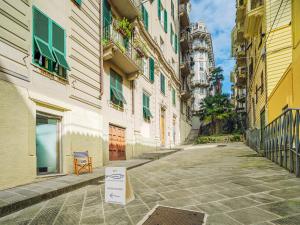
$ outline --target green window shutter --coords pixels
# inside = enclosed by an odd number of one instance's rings
[[[158,7],[158,16],[160,22],[161,20],[161,0],[159,0],[157,1]]]
[[[47,43],[49,43],[49,25],[50,21],[48,17],[35,8],[33,8],[33,28],[34,36],[37,37]]]
[[[151,82],[154,82],[154,70],[155,64],[154,59],[150,57],[149,60],[149,78]]]
[[[167,12],[168,11],[164,10],[164,29],[167,34],[168,31],[168,19]]]
[[[51,22],[49,18],[37,9],[34,6],[33,11],[33,43],[35,44],[35,48],[39,51],[40,54],[49,60],[55,62],[55,59],[52,53],[49,38],[50,22]]]
[[[148,13],[144,6],[142,4],[142,16],[144,25],[147,31],[148,31],[149,20],[148,17]]]
[[[160,81],[161,85],[161,91],[165,96],[165,78],[163,74],[161,73],[160,79],[161,77],[161,83]]]
[[[122,85],[122,77],[114,71],[112,70],[110,70],[110,98],[113,103],[121,107],[123,107],[123,104],[126,104],[126,101],[123,94]]]
[[[173,45],[174,40],[173,36],[174,38],[174,33],[172,25],[172,23],[170,23],[170,31],[171,29],[170,36],[170,40],[172,47]]]
[[[174,4],[172,0],[171,2],[171,15],[174,20]]]
[[[143,93],[143,115],[144,119],[149,120],[150,120],[150,117],[153,117],[150,110],[150,96],[146,95],[148,94]]]
[[[65,32],[63,29],[53,22],[52,23],[52,50],[58,64],[64,68],[68,70],[70,69],[69,65],[68,65],[65,54]]]
[[[103,35],[104,39],[108,40],[109,38],[110,40],[110,27],[112,19],[111,8],[109,3],[108,0],[103,0]]]
[[[81,6],[82,0],[75,0],[75,1],[79,6],[80,4]]]
[[[176,104],[176,93],[174,88],[172,88],[172,102],[175,107]]]
[[[175,52],[177,55],[178,51],[178,38],[176,33],[175,35]]]

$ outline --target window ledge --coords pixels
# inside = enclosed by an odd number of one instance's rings
[[[67,78],[64,78],[54,73],[49,71],[46,69],[35,64],[31,63],[31,64],[34,68],[33,71],[52,80],[53,80],[65,85],[69,84],[69,82]]]
[[[121,106],[114,104],[111,100],[110,102],[110,106],[115,109],[119,111],[124,112],[124,110],[125,112],[124,107],[119,107]]]

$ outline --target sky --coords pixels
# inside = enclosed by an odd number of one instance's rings
[[[213,44],[216,66],[221,66],[224,71],[224,75],[225,79],[223,83],[223,93],[231,93],[230,73],[234,67],[235,61],[233,60],[229,60],[231,57],[231,31],[234,26],[235,22],[235,0],[191,0],[192,7],[190,15],[191,22],[196,22],[200,20],[204,22],[207,26],[208,30],[212,35],[213,40]]]

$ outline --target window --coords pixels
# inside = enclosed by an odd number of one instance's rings
[[[170,31],[171,29],[170,35],[170,39],[171,45],[174,49],[174,33],[172,25],[172,23],[170,23]]]
[[[121,108],[123,108],[126,103],[126,101],[123,95],[123,91],[122,84],[123,80],[122,77],[113,70],[110,70],[110,99],[113,104]]]
[[[149,78],[152,83],[154,82],[154,73],[155,75],[154,71],[155,65],[154,59],[150,57],[149,60],[149,68],[150,66],[149,71]]]
[[[176,92],[174,88],[172,88],[172,102],[173,106],[176,106]]]
[[[168,11],[164,10],[164,30],[166,34],[168,31],[168,19],[167,12]]]
[[[150,96],[148,94],[144,93],[143,94],[143,117],[146,121],[150,121],[150,118],[153,117],[150,110]]]
[[[142,60],[143,64],[143,74],[147,76],[148,72],[148,62],[149,62],[147,58],[143,58]]]
[[[165,76],[161,73],[160,77],[161,91],[165,96]]]
[[[76,4],[77,3],[80,7],[82,3],[82,0],[75,0]]]
[[[141,8],[142,10],[142,17],[144,25],[147,31],[148,31],[149,24],[148,13],[143,4]]]
[[[175,35],[175,52],[177,55],[178,51],[178,38],[176,33]]]
[[[51,72],[53,72],[62,77],[66,79],[66,71],[70,69],[66,59],[66,39],[65,30],[49,18],[35,7],[33,7],[33,59],[34,63],[46,69]]]
[[[202,62],[200,62],[200,71],[204,71],[204,63]]]
[[[159,0],[157,1],[158,7],[158,17],[160,22],[162,19],[162,15],[161,17],[162,13],[161,15],[162,7],[161,0]]]
[[[174,5],[173,0],[171,0],[171,15],[174,20]]]

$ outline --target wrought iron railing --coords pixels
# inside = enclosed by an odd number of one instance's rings
[[[256,151],[259,151],[261,147],[261,130],[256,128],[255,129],[247,130],[246,133],[246,143],[248,146]]]
[[[300,142],[299,138],[300,132],[299,133],[300,123],[300,109],[287,108],[279,117],[278,116],[275,120],[265,127],[264,132],[264,152],[266,157],[274,162],[287,169],[291,172],[295,173],[298,178],[300,175]]]
[[[106,23],[103,28],[103,37],[104,47],[110,43],[114,43],[120,50],[120,51],[134,61],[136,65],[138,65],[141,69],[142,67],[142,58],[132,43],[131,38],[127,38],[119,31],[118,30],[116,25],[117,21],[115,21],[111,23]]]

